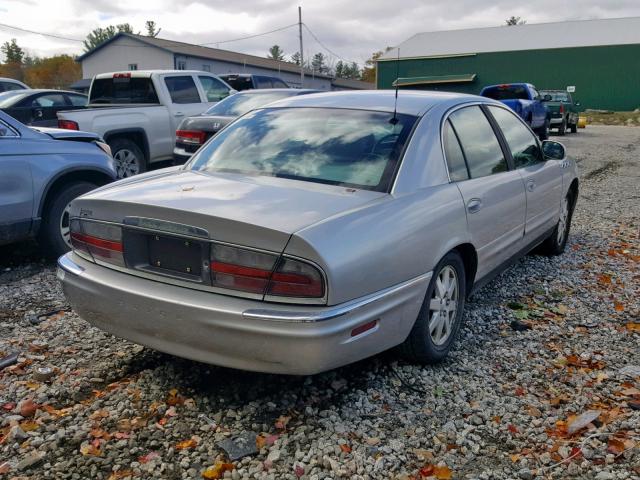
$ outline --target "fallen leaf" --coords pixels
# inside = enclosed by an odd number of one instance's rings
[[[144,464],[148,463],[154,459],[160,457],[160,453],[153,451],[151,452],[150,452],[145,455],[139,457],[138,460],[139,463]]]
[[[188,449],[197,447],[198,442],[193,438],[191,438],[191,439],[179,442],[176,446],[175,448],[178,450]]]
[[[101,410],[97,410],[91,414],[89,418],[92,420],[98,420],[106,418],[110,417],[109,416],[109,412],[105,409],[99,409]]]
[[[209,480],[213,480],[223,478],[225,471],[232,471],[234,468],[234,464],[222,462],[217,460],[213,466],[209,467],[202,473],[202,477]]]
[[[617,301],[615,301],[614,304],[614,308],[617,312],[621,312],[625,310],[625,308],[623,304]]]
[[[510,433],[515,434],[519,432],[516,426],[512,424],[509,424],[507,428]]]
[[[451,480],[452,477],[452,473],[450,469],[446,466],[435,466],[434,469],[434,473],[435,477],[439,480]]]
[[[29,417],[34,415],[39,406],[38,404],[34,403],[32,399],[27,399],[20,403],[20,415],[24,417]]]
[[[135,473],[131,470],[119,470],[115,472],[114,472],[109,476],[107,480],[119,480],[128,477],[132,477]]]
[[[291,417],[289,416],[280,416],[276,421],[275,423],[275,427],[279,429],[285,429],[288,423],[291,419]]]
[[[517,461],[521,458],[520,454],[511,454],[510,457],[511,461],[514,463],[519,462]]]
[[[638,333],[640,333],[640,323],[632,322],[628,322],[626,325],[626,329],[631,332]]]
[[[16,403],[14,402],[8,402],[2,405],[2,407],[3,410],[9,411],[13,410],[16,406]]]
[[[113,437],[120,440],[121,439],[127,439],[131,438],[131,435],[129,433],[123,432],[115,432],[113,435]]]
[[[524,388],[520,387],[516,387],[515,391],[515,395],[518,396],[524,396],[526,392],[525,392]]]
[[[420,460],[433,462],[435,458],[433,453],[431,451],[423,449],[414,449],[413,452],[418,458]]]
[[[591,423],[599,417],[601,413],[599,410],[588,410],[567,423],[567,431],[569,435],[572,435],[583,428],[587,427]]]
[[[299,478],[304,475],[305,471],[303,467],[299,464],[294,467],[294,474]]]
[[[599,274],[597,278],[599,283],[606,285],[612,284],[611,283],[611,276],[606,274]]]
[[[256,438],[256,446],[258,450],[261,450],[266,444],[266,437],[265,437],[261,435],[257,435]]]
[[[102,454],[100,448],[91,443],[85,443],[81,445],[80,449],[80,453],[84,456],[101,456]]]
[[[615,455],[619,455],[624,452],[625,448],[625,446],[624,442],[615,438],[610,438],[607,445],[607,451]]]
[[[23,431],[27,432],[36,430],[41,426],[37,423],[32,421],[26,421],[21,423],[20,422],[20,427]]]
[[[0,474],[5,474],[11,471],[11,465],[7,462],[3,462],[5,463],[0,464]]]
[[[353,450],[352,449],[349,445],[345,444],[341,444],[340,447],[341,451],[345,453],[349,453]]]
[[[420,476],[424,477],[428,477],[433,476],[434,472],[434,466],[431,464],[427,464],[419,470],[419,472]]]

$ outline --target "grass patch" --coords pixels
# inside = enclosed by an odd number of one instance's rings
[[[579,115],[587,117],[588,124],[599,125],[611,125],[634,126],[640,126],[640,112],[635,111],[631,112],[612,112],[608,113],[604,112],[594,112],[591,111],[587,112],[583,112]]]

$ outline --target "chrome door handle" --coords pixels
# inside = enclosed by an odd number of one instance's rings
[[[529,180],[528,182],[527,180],[526,186],[528,191],[532,192],[535,190],[536,186],[536,184],[534,180]]]
[[[470,213],[477,213],[482,207],[482,203],[480,199],[476,198],[469,200],[467,204],[467,211]]]

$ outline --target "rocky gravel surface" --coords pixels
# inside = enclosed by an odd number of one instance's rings
[[[325,479],[342,478],[365,479],[640,479],[640,128],[592,126],[562,139],[581,167],[581,193],[566,254],[552,259],[530,254],[478,293],[467,306],[465,324],[455,350],[445,363],[432,367],[414,366],[400,359],[394,351],[334,371],[310,377],[290,377],[241,372],[178,359],[115,338],[87,325],[70,310],[57,283],[54,266],[38,259],[37,248],[29,242],[0,249],[0,359],[17,352],[16,364],[0,367],[0,478],[29,479],[183,479],[200,478]]]

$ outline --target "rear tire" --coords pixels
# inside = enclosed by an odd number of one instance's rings
[[[566,133],[567,123],[566,119],[563,119],[563,120],[559,127],[558,128],[558,133],[560,136],[564,136]]]
[[[126,138],[117,138],[108,142],[111,149],[114,160],[118,179],[129,177],[146,171],[146,160],[143,152],[133,141]]]
[[[421,364],[433,364],[443,361],[451,349],[459,332],[462,321],[466,292],[466,279],[463,261],[459,253],[451,251],[437,265],[428,287],[423,304],[413,327],[408,337],[400,347],[402,354],[412,361]]]
[[[578,128],[577,123],[575,124],[570,125],[570,129],[571,133],[576,133],[578,132]]]
[[[61,190],[59,190],[48,204],[44,213],[38,237],[39,242],[45,250],[46,255],[52,258],[57,258],[67,252],[71,249],[70,241],[69,222],[69,206],[72,200],[98,187],[97,185],[89,182],[76,182],[65,185]]]
[[[552,233],[540,246],[540,253],[549,256],[556,256],[564,253],[568,239],[573,210],[573,205],[574,201],[570,192],[563,200],[561,207],[560,216],[558,223]]]

